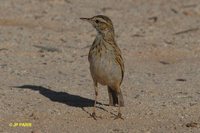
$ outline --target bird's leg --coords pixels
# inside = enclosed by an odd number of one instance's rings
[[[122,116],[120,106],[121,106],[120,103],[120,92],[121,91],[117,92],[118,102],[118,114],[115,119],[119,119],[119,118],[124,120]]]
[[[96,114],[95,109],[96,111],[96,105],[98,93],[98,89],[97,82],[94,81],[94,85],[95,93],[95,100],[93,110],[92,116],[96,121]]]
[[[113,97],[111,88],[108,86],[108,90],[109,100],[109,106],[114,106]]]

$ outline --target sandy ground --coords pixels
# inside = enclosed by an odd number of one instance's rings
[[[200,133],[200,128],[200,28],[200,0],[194,0],[101,0],[6,0],[0,0],[0,115],[0,133],[7,133],[91,133],[190,133]],[[80,20],[79,17],[91,17],[98,14],[103,14],[109,16],[112,20],[114,24],[116,35],[116,39],[122,51],[125,62],[125,77],[122,85],[122,89],[125,101],[125,106],[122,110],[124,120],[113,120],[117,112],[117,108],[107,106],[108,102],[108,96],[106,86],[100,86],[99,93],[97,114],[100,118],[96,121],[89,116],[92,111],[94,92],[92,81],[89,71],[89,64],[87,58],[89,48],[95,38],[96,32],[94,28],[89,24]],[[32,123],[32,127],[23,127],[23,125],[12,125],[12,124]]]

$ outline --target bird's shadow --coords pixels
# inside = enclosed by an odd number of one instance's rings
[[[94,106],[94,100],[93,100],[86,98],[82,97],[82,96],[70,94],[66,92],[58,92],[42,86],[30,85],[23,85],[21,86],[14,86],[15,88],[28,89],[35,91],[39,91],[40,94],[50,99],[51,101],[56,102],[63,103],[69,106],[78,107],[82,108],[85,107],[90,107]],[[105,105],[107,104],[103,104],[99,102],[97,103],[101,105]]]

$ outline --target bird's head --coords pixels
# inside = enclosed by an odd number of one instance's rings
[[[110,31],[114,32],[113,25],[111,19],[106,16],[102,15],[98,15],[96,16],[95,16],[91,18],[79,18],[86,21],[87,21],[92,24],[95,29],[100,33],[105,33],[109,31]]]

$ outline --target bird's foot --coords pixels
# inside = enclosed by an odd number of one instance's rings
[[[91,117],[95,120],[97,120],[97,117],[95,112],[94,111],[91,115]]]
[[[125,118],[123,118],[121,113],[117,113],[119,114],[114,118],[114,120],[119,119],[125,120],[123,119]]]

